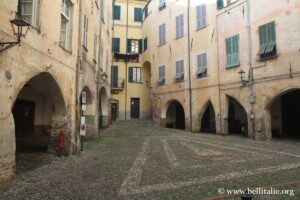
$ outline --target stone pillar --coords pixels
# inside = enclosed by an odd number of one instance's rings
[[[15,152],[16,148],[15,137],[15,128],[14,121],[12,113],[10,113],[10,115],[5,118],[1,119],[0,120],[0,184],[3,183],[10,181],[14,176],[15,174]]]

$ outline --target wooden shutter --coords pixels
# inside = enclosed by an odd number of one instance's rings
[[[217,0],[217,8],[218,10],[223,8],[224,7],[224,3],[223,0]]]
[[[144,51],[148,50],[147,49],[148,41],[147,42],[147,38],[148,37],[144,38]]]
[[[227,67],[231,67],[232,65],[232,61],[231,57],[232,53],[232,47],[231,38],[227,38],[226,41],[226,51],[227,63]]]
[[[120,16],[121,6],[115,5],[114,8],[114,19],[116,20],[120,20]]]
[[[118,66],[112,66],[112,86],[114,87],[118,87]]]
[[[133,68],[131,67],[130,66],[129,71],[128,77],[129,75],[128,79],[130,83],[131,82],[132,84],[133,80]]]
[[[127,39],[127,53],[131,53],[131,39]]]
[[[143,52],[143,39],[139,39],[139,53],[142,54]]]

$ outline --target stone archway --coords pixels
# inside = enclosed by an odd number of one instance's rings
[[[202,111],[200,115],[200,132],[209,133],[216,133],[216,118],[214,109],[213,105],[211,101],[208,101],[206,105],[204,107],[205,110]]]
[[[248,136],[248,118],[247,113],[244,107],[243,107],[241,103],[240,103],[234,98],[230,96],[227,97],[228,105],[228,119],[227,117],[228,123],[228,134],[235,134],[239,135]]]
[[[152,116],[152,112],[151,93],[151,63],[148,61],[147,61],[143,63],[142,74],[143,81],[145,84],[145,86],[143,90],[143,97],[141,100],[141,110],[142,118],[150,119]]]
[[[182,105],[179,101],[175,100],[171,100],[165,105],[162,111],[161,118],[161,125],[167,127],[167,128],[171,128],[183,130],[185,129],[185,114],[184,109]]]
[[[299,114],[300,116],[300,88],[293,88],[284,91],[279,94],[272,99],[267,106],[267,110],[268,110],[271,116],[271,132],[272,138],[283,138],[296,139],[300,139]]]
[[[103,86],[100,90],[99,95],[99,128],[104,128],[109,126],[109,102],[107,93],[104,87]]]
[[[69,154],[71,142],[71,137],[69,131],[68,117],[64,99],[60,87],[50,73],[40,73],[29,80],[23,87],[18,94],[12,108],[15,126],[16,148],[16,162],[18,167],[18,157],[19,153],[49,152],[56,153],[58,149],[57,141],[61,131],[65,131],[65,143],[64,154]]]

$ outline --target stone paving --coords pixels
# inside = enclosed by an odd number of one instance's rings
[[[0,199],[91,199],[202,199],[240,199],[239,195],[228,194],[226,190],[256,188],[285,190],[295,195],[255,195],[253,199],[300,199],[300,142],[279,140],[269,141],[256,141],[245,138],[232,136],[219,136],[208,134],[198,134],[182,131],[157,127],[149,121],[129,121],[117,123],[112,127],[105,130],[101,140],[93,140],[85,143],[85,150],[79,155],[60,158],[51,156],[48,163],[43,159],[44,165],[29,171],[19,171],[15,179],[7,185],[0,187]]]

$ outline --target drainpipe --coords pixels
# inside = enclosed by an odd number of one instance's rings
[[[218,46],[219,48],[219,38],[218,36],[219,32],[218,34],[219,29],[218,22],[218,15],[216,15],[216,32],[217,46],[216,50],[217,48],[217,61],[218,77],[218,89],[219,93],[218,97],[219,101],[219,116],[220,134],[225,134],[223,123],[224,125],[224,123],[222,119],[222,111],[221,94],[221,89],[220,72],[220,62],[219,60],[220,54]]]
[[[97,100],[96,102],[97,104],[96,108],[98,108],[97,110],[97,114],[96,119],[98,122],[98,138],[101,138],[100,126],[101,126],[100,116],[102,115],[100,108],[101,99],[100,97],[100,93],[99,89],[100,89],[101,78],[97,76],[96,81],[96,86],[97,96],[96,94]],[[102,18],[103,12],[101,12],[101,14],[99,16],[99,23],[100,21],[99,28],[99,47],[103,46],[102,45],[101,37],[102,35],[102,24],[103,26]],[[96,74],[98,75],[98,74],[100,75],[99,71],[100,67],[104,67],[102,66],[100,66],[99,59],[101,52],[101,48],[97,48],[99,49],[98,58],[98,66],[96,70]],[[102,57],[104,53],[102,48]],[[101,7],[103,5],[98,5]],[[101,9],[98,10],[102,11]],[[101,3],[103,4],[103,2]],[[103,62],[103,59],[102,60]]]
[[[191,65],[190,67],[191,60],[190,37],[190,0],[188,0],[187,11],[188,12],[187,16],[188,24],[187,22],[188,30],[188,65],[189,81],[189,101],[190,117],[190,131],[192,131],[192,93],[191,76]]]
[[[126,58],[125,63],[125,120],[127,120],[127,87],[128,83],[127,76],[127,72],[128,62]],[[126,23],[126,51],[124,52],[127,52],[127,47],[128,43],[127,45],[128,39],[128,19],[129,15],[128,11],[129,5],[128,0],[127,1],[127,5],[126,3],[127,8],[126,10],[127,14]]]
[[[80,125],[80,103],[79,96],[80,92],[79,89],[80,85],[79,83],[80,79],[79,68],[81,64],[82,46],[81,47],[82,42],[81,40],[82,34],[81,30],[82,18],[82,1],[79,1],[79,14],[78,33],[78,48],[77,53],[78,53],[77,57],[76,72],[75,92],[76,102],[76,111],[75,122],[75,126],[76,132],[78,131],[77,137],[75,137],[75,141],[77,145],[78,142],[81,142],[80,137],[79,129]]]
[[[249,72],[249,79],[250,91],[254,91],[254,77],[253,73],[252,56],[252,45],[251,28],[251,23],[250,6],[250,0],[247,0],[247,18],[248,22],[247,26],[248,30],[248,46],[249,52],[248,50],[249,67],[250,71]],[[254,105],[254,101],[251,101],[250,103],[251,105],[250,116],[252,124],[252,137],[256,138],[255,137],[255,116]]]

